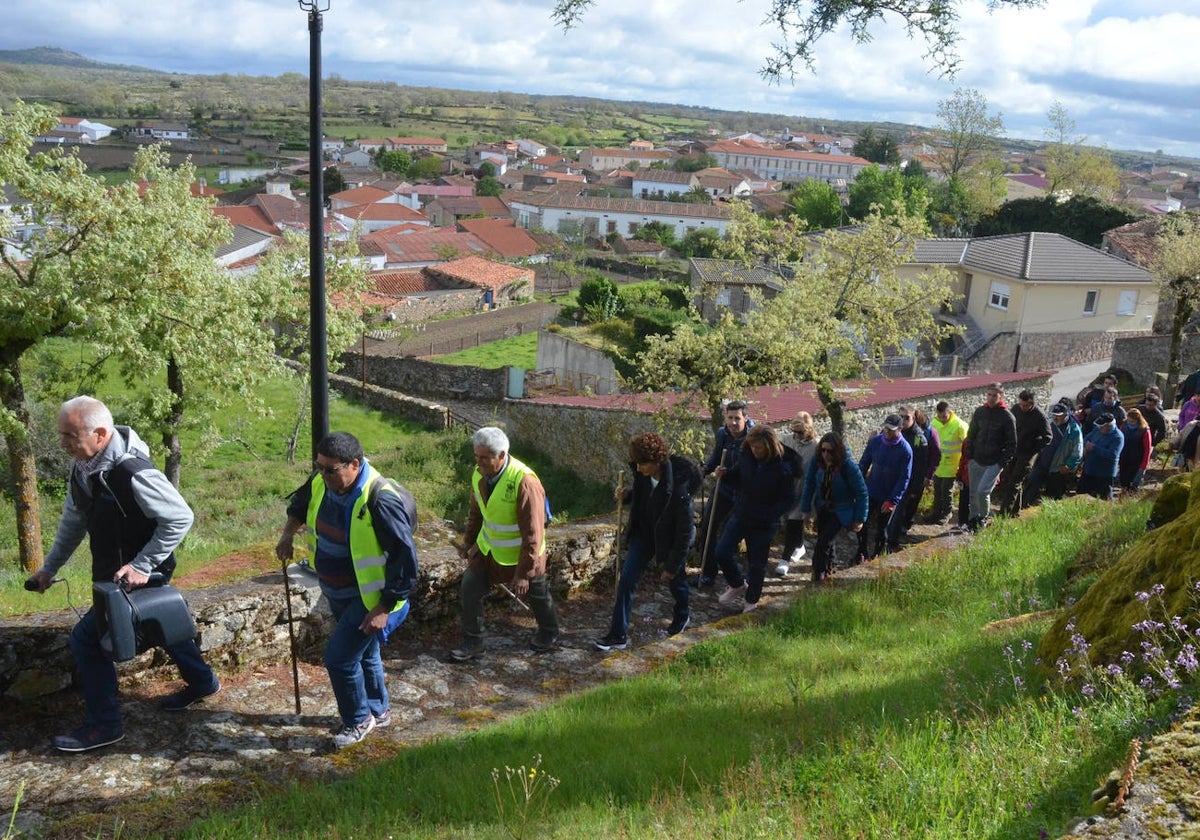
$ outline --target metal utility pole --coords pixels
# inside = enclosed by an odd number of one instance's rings
[[[324,217],[321,32],[323,27],[322,13],[329,10],[330,0],[298,0],[300,8],[308,13],[308,26],[310,37],[310,229],[310,365],[312,458],[316,457],[317,444],[329,433],[329,411],[326,312]]]

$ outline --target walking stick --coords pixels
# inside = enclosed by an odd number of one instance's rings
[[[297,715],[301,714],[301,706],[295,633],[293,623],[293,615],[290,592],[290,580],[288,572],[288,563],[285,558],[282,562],[282,569],[285,591],[285,597],[287,604],[287,622],[289,634],[290,652],[294,687],[295,711]]]
[[[708,521],[705,537],[701,552],[700,561],[700,576],[703,576],[705,559],[709,551],[709,546],[715,518],[715,508],[718,498],[719,490],[722,476],[718,476],[714,484],[714,488],[710,498],[710,505]],[[723,450],[720,461],[719,466],[724,467],[725,456],[726,454]]]
[[[614,582],[619,585],[621,562],[620,556],[621,552],[622,519],[623,507],[624,481],[624,469],[618,473],[617,488],[617,501],[616,534],[614,558]]]
[[[511,590],[508,586],[503,583],[497,583],[496,586],[513,599],[518,604],[527,611],[531,611],[531,607]]]

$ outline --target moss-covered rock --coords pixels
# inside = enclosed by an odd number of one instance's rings
[[[1150,518],[1155,527],[1167,524],[1180,516],[1188,506],[1190,497],[1200,485],[1200,482],[1193,481],[1194,472],[1184,472],[1170,477],[1165,481],[1153,506]]]
[[[1071,633],[1065,627],[1074,621],[1074,632],[1081,634],[1091,645],[1089,653],[1092,664],[1111,663],[1125,650],[1137,651],[1141,638],[1132,626],[1148,618],[1148,607],[1156,620],[1168,620],[1174,616],[1184,617],[1191,625],[1195,624],[1195,585],[1200,579],[1200,481],[1192,482],[1190,476],[1176,476],[1163,487],[1163,496],[1169,496],[1164,510],[1179,509],[1166,522],[1145,535],[1121,558],[1101,575],[1073,607],[1065,611],[1043,638],[1037,653],[1047,669],[1071,646]],[[1163,584],[1162,595],[1146,601],[1138,600],[1137,593],[1150,591],[1157,584]],[[1154,510],[1159,512],[1160,504],[1156,502]]]

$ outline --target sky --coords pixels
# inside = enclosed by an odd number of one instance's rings
[[[759,74],[780,34],[766,19],[771,0],[596,0],[576,28],[565,32],[552,21],[553,0],[324,0],[322,49],[323,73],[357,81],[389,81],[404,85],[647,101],[827,119],[936,125],[938,105],[961,87],[979,90],[1004,123],[1007,137],[1041,141],[1047,134],[1049,107],[1059,101],[1075,124],[1074,139],[1115,150],[1161,151],[1200,159],[1200,78],[1192,52],[1200,43],[1200,0],[1048,0],[1041,9],[987,11],[985,0],[958,0],[961,68],[951,80],[930,66],[923,40],[910,40],[896,18],[872,25],[869,43],[855,43],[847,30],[834,32],[819,43],[813,73],[800,66],[793,82],[770,83]],[[309,72],[307,11],[289,0],[7,0],[0,49],[58,46],[92,59],[181,73],[271,75]]]

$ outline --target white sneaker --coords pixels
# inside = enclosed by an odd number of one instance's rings
[[[793,552],[790,558],[790,563],[794,564],[799,562],[806,554],[806,547],[802,542]]]
[[[369,714],[365,721],[357,726],[344,725],[334,736],[333,740],[336,749],[342,749],[356,743],[360,742],[376,728],[376,719]]]
[[[789,563],[786,561],[780,561],[774,569],[774,574],[777,576],[782,577],[787,575],[789,570]]]
[[[743,614],[753,612],[758,608],[759,604],[758,602],[746,602],[743,607],[742,612]]]
[[[735,587],[727,586],[725,590],[718,599],[720,605],[727,606],[733,603],[737,600],[743,598],[747,590],[747,584],[744,584],[739,587]]]

